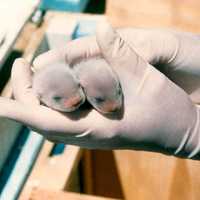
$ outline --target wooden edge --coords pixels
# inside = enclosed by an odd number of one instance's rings
[[[70,179],[74,170],[75,170],[79,162],[81,155],[81,150],[79,147],[73,146],[69,146],[71,145],[66,146],[66,149],[63,154],[57,155],[50,157],[49,157],[51,149],[52,149],[53,145],[53,143],[46,141],[45,141],[44,145],[35,164],[31,173],[20,195],[19,200],[27,200],[30,196],[30,194],[33,188],[41,188],[57,190],[65,190],[70,182]]]
[[[84,165],[81,167],[83,167],[82,171],[83,170],[84,177],[87,177],[83,179],[84,189],[83,191],[88,194],[94,194],[94,188],[93,175],[92,158],[91,151],[89,150],[84,150],[83,154],[83,158],[82,158]]]
[[[30,174],[29,175],[28,179],[25,184],[23,188],[19,197],[19,199],[24,199],[24,200],[29,198],[30,194],[31,194],[32,188],[37,187],[39,179],[39,172],[41,167],[46,164],[47,160],[48,157],[50,153],[53,146],[53,143],[49,142],[46,139],[45,141],[37,159]]]
[[[39,187],[50,189],[63,190],[68,188],[70,181],[70,179],[80,160],[81,155],[82,151],[79,147],[67,145],[63,154],[51,157],[48,160],[42,171],[40,170],[41,174],[40,175],[40,183]]]
[[[70,184],[73,178],[73,175],[77,168],[81,158],[82,157],[83,149],[82,149],[79,147],[75,146],[71,146],[71,154],[70,152],[71,156],[68,159],[68,164],[71,164],[69,165],[68,166],[68,173],[66,170],[66,178],[65,183],[63,179],[63,183],[64,183],[66,184],[62,186],[64,190],[68,190],[68,189],[70,186]]]
[[[74,200],[116,200],[118,199],[104,197],[89,195],[75,193],[69,192],[60,191],[52,190],[41,189],[37,188],[38,189],[34,189],[31,194],[31,200],[43,200],[41,199],[55,200],[59,199],[60,200],[67,200],[65,199]],[[27,198],[26,200],[28,200]]]

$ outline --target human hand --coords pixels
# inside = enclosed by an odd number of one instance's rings
[[[128,41],[129,45],[133,47],[143,58],[162,72],[170,79],[186,91],[189,95],[193,102],[200,103],[200,61],[199,57],[200,47],[200,36],[196,34],[192,33],[182,32],[173,30],[157,29],[143,29],[125,28],[125,29],[119,29],[121,37],[125,40]]]
[[[162,29],[158,29],[122,28],[117,30],[118,34],[120,34],[121,38],[127,42],[129,46],[135,50],[140,56],[155,67],[162,72],[171,80],[178,85],[188,93],[193,102],[200,103],[200,61],[199,57],[200,47],[200,36],[196,34],[176,31],[174,30]],[[34,64],[36,68],[43,67],[46,63],[58,60],[68,59],[69,60],[77,60],[89,57],[98,55],[101,53],[94,37],[81,38],[82,47],[73,51],[75,52],[70,52],[70,56],[65,52],[69,51],[68,45],[60,49],[50,51],[36,58]],[[80,42],[78,38],[74,43],[74,46]],[[88,46],[87,47],[87,51],[83,51],[84,45]],[[42,59],[47,58],[49,59]]]
[[[106,60],[118,75],[124,95],[124,106],[120,113],[108,116],[103,116],[93,109],[83,109],[73,113],[65,115],[38,104],[37,100],[31,92],[31,73],[30,66],[22,60],[16,61],[13,67],[13,72],[16,78],[19,72],[14,69],[21,68],[21,72],[26,78],[23,80],[16,79],[14,82],[16,87],[23,87],[21,91],[15,89],[15,93],[16,101],[0,99],[0,115],[23,123],[29,126],[51,140],[73,144],[88,148],[115,149],[133,149],[155,151],[191,157],[198,155],[199,151],[199,120],[199,109],[190,100],[187,94],[156,69],[143,59],[107,24],[97,30],[97,41],[100,48],[88,45],[84,45],[87,38],[73,41],[62,51],[52,51],[42,55],[34,62],[34,66],[41,66],[46,62],[50,62],[54,59],[59,57],[70,63],[74,62],[85,57],[92,56],[101,52]],[[28,93],[30,99],[25,98]]]

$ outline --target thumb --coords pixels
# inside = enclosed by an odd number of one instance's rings
[[[142,59],[136,52],[133,48],[129,46],[127,42],[125,42],[115,30],[106,22],[102,22],[97,26],[96,39],[99,46],[101,50],[101,52],[103,56],[112,67],[118,71],[121,67],[122,71],[126,71],[131,72],[131,74],[138,78],[142,78],[147,67],[149,66],[147,62]]]
[[[14,98],[19,101],[25,103],[32,105],[37,105],[39,104],[39,100],[37,98],[34,94],[32,90],[32,75],[31,66],[26,60],[22,58],[17,58],[19,59],[16,59],[12,67],[11,77],[11,81],[13,92]]]

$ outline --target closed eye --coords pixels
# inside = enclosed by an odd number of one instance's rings
[[[121,88],[117,90],[117,95],[121,95],[122,93]]]
[[[106,100],[104,98],[100,97],[96,97],[95,100],[97,103],[102,103]]]
[[[59,102],[62,98],[59,96],[54,96],[53,99],[57,102]]]

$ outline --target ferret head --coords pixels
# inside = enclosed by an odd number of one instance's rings
[[[98,59],[92,59],[86,60],[74,66],[75,71],[80,83],[83,88],[88,101],[90,102],[92,106],[98,110],[100,112],[105,114],[107,113],[111,113],[119,110],[122,106],[122,102],[123,96],[121,87],[117,76],[115,73],[104,59],[100,58]]]
[[[80,105],[84,103],[85,99],[85,95],[82,88],[75,77],[71,72],[71,71],[66,64],[57,63],[55,64],[49,65],[35,72],[33,79],[33,89],[37,96],[39,97],[40,101],[49,107],[56,110],[63,112],[71,112],[77,109]]]

